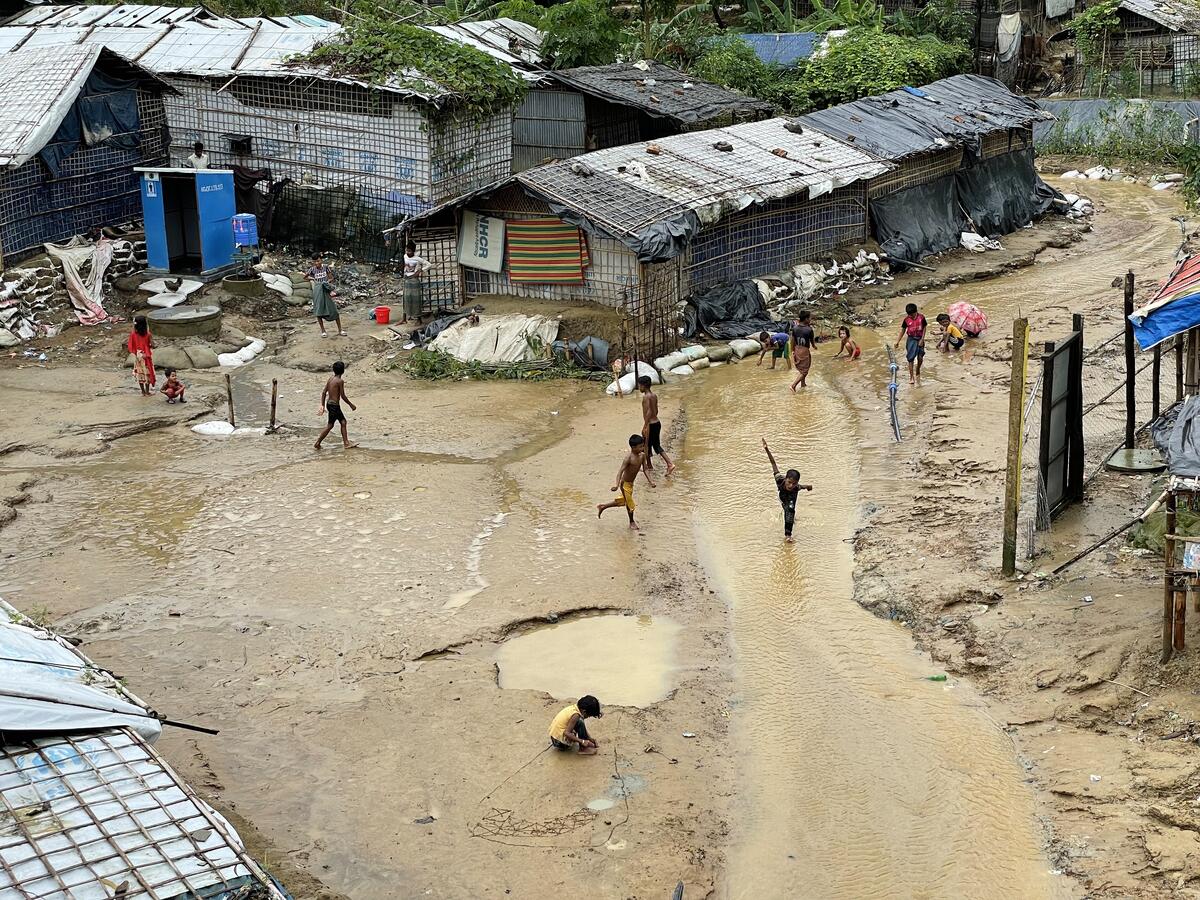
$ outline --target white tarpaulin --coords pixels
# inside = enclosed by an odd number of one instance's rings
[[[83,325],[94,325],[109,318],[103,307],[104,275],[113,257],[113,243],[102,236],[93,246],[77,236],[64,244],[46,243],[44,248],[63,267],[67,290],[79,322]],[[86,283],[81,273],[86,266],[88,270]]]
[[[462,265],[495,273],[502,272],[504,259],[505,223],[503,219],[484,216],[468,211],[463,211],[458,240],[457,261]]]
[[[470,325],[466,318],[457,321],[440,333],[430,345],[432,349],[447,353],[464,362],[478,361],[490,364],[533,360],[538,355],[530,343],[548,347],[556,339],[560,321],[548,317],[511,314],[481,318],[479,325]]]
[[[997,37],[997,45],[998,59],[1002,62],[1007,62],[1016,56],[1019,50],[1022,31],[1022,21],[1019,12],[1000,16]]]
[[[1045,6],[1047,18],[1056,18],[1064,15],[1074,10],[1075,4],[1074,0],[1046,0]]]
[[[43,629],[29,627],[9,621],[8,609],[0,605],[0,704],[0,732],[59,731],[127,726],[150,741],[157,740],[162,726],[142,707],[133,703],[109,673],[94,666],[68,643]]]

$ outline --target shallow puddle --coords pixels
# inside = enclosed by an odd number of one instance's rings
[[[648,616],[602,615],[585,617],[546,626],[506,641],[497,653],[500,688],[544,691],[557,699],[572,700],[591,693],[604,705],[644,707],[666,698],[672,689],[677,639],[681,627],[670,620]]]

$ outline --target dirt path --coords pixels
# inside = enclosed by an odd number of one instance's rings
[[[691,427],[686,448],[698,475],[696,529],[708,571],[731,605],[738,677],[733,733],[741,764],[733,848],[724,895],[732,898],[1068,896],[1043,858],[1033,823],[1033,803],[1008,741],[984,711],[984,703],[968,686],[923,680],[940,671],[914,652],[909,635],[899,624],[878,620],[853,603],[852,545],[860,480],[854,425],[836,388],[821,374],[799,399],[784,393],[790,375],[741,366],[713,372],[686,397]],[[798,506],[796,546],[782,544],[779,506],[765,502],[772,496],[769,466],[757,442],[767,435],[782,468],[796,466],[816,487]]]

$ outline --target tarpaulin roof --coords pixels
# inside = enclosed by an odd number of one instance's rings
[[[288,900],[288,896],[247,853],[239,835],[226,819],[203,801],[141,737],[124,728],[71,735],[44,735],[20,741],[9,734],[0,749],[0,897],[149,900]]]
[[[150,741],[156,740],[161,731],[160,723],[137,698],[127,692],[112,674],[97,667],[70,644],[46,629],[35,627],[12,608],[0,600],[0,732],[48,732],[128,726]]]
[[[1120,8],[1159,24],[1172,31],[1183,31],[1191,33],[1200,31],[1200,8],[1186,0],[1121,0]]]
[[[771,104],[723,87],[703,81],[656,62],[643,62],[582,67],[551,72],[550,77],[581,92],[618,104],[636,108],[651,116],[673,119],[687,125],[700,124],[731,116],[738,119],[759,118],[772,114]]]
[[[875,177],[891,168],[865,152],[781,118],[671,136],[655,141],[604,149],[525,171],[516,179],[568,220],[625,242],[645,261],[670,258],[680,253],[700,224],[717,221],[725,215],[759,203],[806,193],[810,197],[820,196],[846,184]]]
[[[853,144],[881,158],[894,161],[913,155],[958,146],[977,153],[982,136],[1007,129],[1030,126],[1035,121],[1053,118],[1033,101],[1013,93],[999,81],[983,76],[967,74],[943,79],[919,88],[904,88],[882,95],[870,97],[804,115],[797,121]]]
[[[78,97],[94,67],[101,61],[166,91],[173,90],[148,72],[100,46],[72,46],[48,48],[23,48],[14,52],[0,53],[0,169],[18,167],[39,152],[51,139]]]
[[[768,65],[788,67],[800,61],[810,58],[826,36],[824,34],[812,32],[739,34],[738,38],[748,44],[760,61]]]
[[[1200,325],[1200,255],[1187,258],[1179,263],[1149,302],[1132,313],[1130,319],[1138,345],[1143,350],[1147,350],[1168,339]]]
[[[229,77],[242,75],[264,77],[309,77],[431,100],[454,95],[454,89],[426,78],[418,71],[399,72],[396,78],[377,85],[348,77],[332,77],[325,67],[293,64],[289,61],[336,37],[342,29],[339,25],[308,16],[236,19],[209,15],[167,23],[142,24],[127,17],[111,22],[105,18],[84,26],[67,17],[66,24],[8,24],[0,27],[0,53],[18,48],[72,45],[105,46],[159,75]],[[527,80],[538,80],[545,76],[539,67],[541,32],[514,20],[501,19],[444,26],[423,26],[447,39],[473,47],[509,65]],[[123,7],[79,7],[83,10],[115,9]],[[51,7],[26,12],[43,12]]]

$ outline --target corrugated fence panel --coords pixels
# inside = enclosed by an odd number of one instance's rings
[[[531,90],[515,114],[513,124],[513,172],[523,171],[550,159],[566,159],[583,153],[585,149],[585,107],[583,95],[569,91]]]

